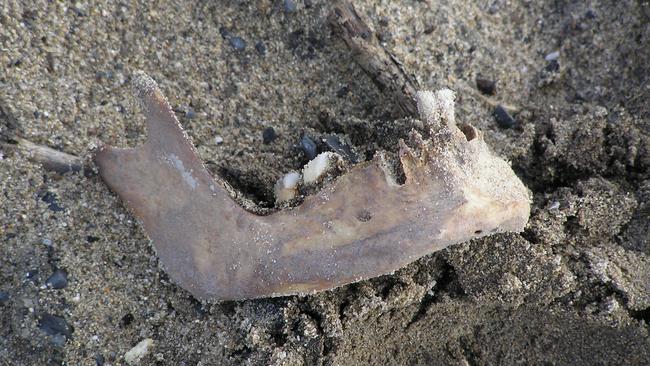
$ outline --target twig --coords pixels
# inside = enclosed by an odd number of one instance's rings
[[[419,88],[416,80],[404,70],[403,65],[393,54],[380,45],[373,31],[359,15],[352,4],[347,1],[337,1],[328,17],[329,23],[334,33],[343,39],[351,51],[354,59],[369,75],[381,90],[394,97],[403,113],[412,116],[417,116],[417,106],[415,100],[416,93]]]
[[[13,136],[4,141],[0,142],[0,147],[7,150],[21,151],[27,153],[31,161],[39,163],[47,170],[53,171],[59,174],[64,174],[68,172],[79,172],[84,170],[83,159],[74,155],[68,154],[46,146],[36,144],[20,137]],[[90,170],[85,169],[85,172]]]

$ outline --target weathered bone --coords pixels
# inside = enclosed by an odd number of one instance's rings
[[[527,190],[506,162],[492,155],[479,132],[470,126],[456,127],[453,112],[453,94],[450,90],[418,93],[418,105],[421,117],[430,129],[430,138],[412,132],[413,148],[401,141],[399,154],[406,178],[405,184],[398,184],[391,173],[383,153],[377,153],[372,161],[360,164],[295,208],[261,216],[246,211],[231,198],[228,185],[218,177],[212,177],[205,168],[155,82],[143,73],[137,73],[133,79],[147,117],[148,139],[144,145],[133,149],[122,149],[106,146],[97,151],[96,160],[102,178],[127,204],[142,222],[164,267],[172,279],[199,299],[226,300],[313,293],[372,277],[390,273],[423,256],[456,243],[499,232],[522,231],[529,217],[530,204]]]

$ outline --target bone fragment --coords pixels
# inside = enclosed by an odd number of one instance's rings
[[[406,179],[403,184],[396,183],[384,153],[378,151],[372,161],[358,164],[297,207],[262,217],[246,211],[231,198],[229,186],[220,179],[209,174],[155,82],[143,73],[137,73],[133,80],[147,118],[148,138],[143,146],[127,150],[104,145],[96,154],[96,161],[102,178],[126,203],[143,223],[164,268],[174,281],[199,299],[217,301],[312,293],[333,288],[364,279],[390,273],[423,256],[453,244],[496,233],[523,230],[529,217],[530,205],[528,191],[506,162],[491,153],[478,130],[469,125],[456,127],[453,112],[453,92],[418,93],[421,117],[428,130],[425,137],[413,131],[409,142],[400,141],[399,156]]]

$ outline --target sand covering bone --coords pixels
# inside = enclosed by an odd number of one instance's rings
[[[406,180],[403,184],[397,183],[383,153],[377,152],[371,162],[361,163],[297,207],[264,216],[256,215],[240,207],[231,197],[227,183],[207,171],[156,83],[144,73],[136,73],[133,81],[147,118],[148,136],[145,145],[132,149],[120,149],[104,145],[97,153],[96,160],[102,178],[127,204],[142,222],[165,269],[178,284],[199,299],[217,301],[312,293],[392,272],[425,255],[456,243],[499,232],[522,231],[529,217],[530,202],[527,190],[506,162],[491,154],[480,133],[470,125],[456,126],[452,91],[418,92],[417,99],[420,116],[428,127],[429,137],[412,131],[409,145],[400,140],[399,155]]]

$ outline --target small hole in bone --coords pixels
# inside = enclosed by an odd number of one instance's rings
[[[481,230],[477,230],[473,233],[477,235],[483,234],[481,233],[484,231]]]
[[[478,136],[477,133],[477,131],[472,126],[465,124],[467,125],[462,125],[460,128],[461,130],[464,134],[468,142],[474,139]]]
[[[372,217],[370,213],[366,210],[363,210],[357,213],[357,219],[362,222],[369,222]]]

